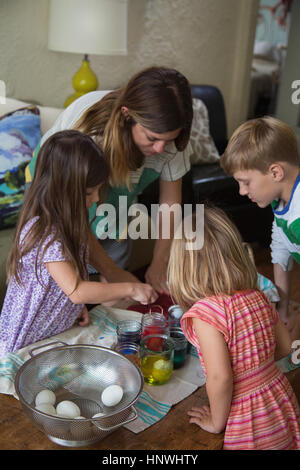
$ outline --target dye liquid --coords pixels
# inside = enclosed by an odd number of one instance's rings
[[[149,335],[161,335],[168,334],[168,324],[166,319],[163,314],[158,313],[154,312],[155,313],[144,314],[142,318],[142,338],[143,338]],[[162,346],[162,341],[156,338],[156,341],[152,341],[155,349],[153,349],[152,346],[147,345],[148,348],[156,351],[159,351]]]
[[[126,343],[134,343],[138,345],[140,343],[141,335],[141,323],[131,320],[124,320],[118,322],[116,332],[117,332],[118,342],[119,345]]]
[[[126,357],[132,362],[135,363],[140,369],[141,363],[140,365],[139,351],[139,347],[137,344],[133,343],[123,343],[118,345],[116,349],[117,351],[118,352],[122,354]]]
[[[174,369],[177,369],[183,366],[185,362],[186,358],[186,348],[183,349],[174,351]]]
[[[185,362],[187,353],[187,349],[188,343],[181,329],[174,327],[176,328],[171,328],[170,333],[171,338],[174,342],[175,346],[174,353],[174,369],[177,369],[183,366]]]
[[[123,332],[118,334],[118,344],[131,343],[131,342],[139,345],[141,336],[140,333],[134,332]]]
[[[149,355],[142,359],[141,369],[144,379],[147,384],[154,385],[161,385],[165,383],[170,379],[173,369],[173,362],[162,356],[157,355],[153,356]]]

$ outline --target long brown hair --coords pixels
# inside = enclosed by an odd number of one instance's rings
[[[176,148],[181,151],[188,145],[193,116],[192,99],[189,82],[181,73],[173,69],[162,67],[152,67],[135,74],[124,87],[109,93],[87,110],[75,124],[75,128],[93,137],[96,142],[101,146],[110,166],[112,185],[130,187],[129,174],[143,164],[144,156],[133,142],[131,129],[134,124],[138,123],[155,133],[166,133],[180,128],[181,132],[175,140]],[[128,116],[124,116],[121,110],[123,106],[128,108]]]
[[[254,264],[243,244],[242,238],[235,226],[221,209],[213,207],[204,207],[204,244],[200,250],[187,249],[187,244],[192,242],[183,229],[181,238],[174,239],[172,243],[168,271],[168,283],[171,295],[174,299],[185,311],[201,298],[213,295],[224,294],[232,295],[236,291],[248,289],[257,289],[257,272]],[[192,218],[194,232],[196,227],[195,214]]]
[[[91,138],[76,130],[65,130],[54,134],[45,141],[40,150],[33,180],[27,193],[19,216],[13,245],[7,261],[7,273],[8,281],[13,275],[19,284],[21,282],[22,274],[22,257],[32,250],[34,246],[38,245],[35,263],[35,271],[38,279],[38,264],[45,250],[57,239],[61,240],[63,254],[76,270],[78,280],[83,277],[86,272],[85,262],[90,231],[88,212],[86,205],[86,189],[107,182],[109,175],[108,166],[99,147],[95,144]],[[23,240],[20,239],[21,233],[26,223],[36,217],[35,221]],[[43,245],[48,238],[47,246],[40,252]]]

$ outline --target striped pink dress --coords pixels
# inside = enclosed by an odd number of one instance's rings
[[[274,361],[275,341],[275,325],[278,319],[278,314],[266,296],[258,290],[238,292],[234,296],[223,295],[207,297],[195,303],[191,309],[183,315],[181,322],[182,328],[187,338],[197,349],[205,373],[205,368],[192,322],[193,317],[201,319],[214,327],[223,334],[228,347],[233,373],[233,394],[230,412],[226,426],[223,448],[229,450],[248,450],[252,449],[269,450],[300,449],[300,410],[293,390],[287,378],[278,368]]]

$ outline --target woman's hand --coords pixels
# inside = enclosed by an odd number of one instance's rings
[[[166,273],[167,269],[166,265],[152,262],[145,274],[145,278],[146,282],[152,286],[155,290],[157,292],[160,294],[169,294],[169,291],[167,285],[167,275]]]
[[[83,327],[88,325],[89,323],[89,314],[86,306],[84,306],[84,307],[77,319],[77,321],[78,325]]]
[[[223,432],[218,429],[217,429],[212,420],[212,416],[211,414],[210,407],[206,405],[205,406],[192,408],[187,414],[191,417],[189,422],[197,425],[203,429],[204,430],[208,432],[217,434],[221,432]]]

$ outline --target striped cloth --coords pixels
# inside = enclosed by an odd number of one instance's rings
[[[89,311],[90,323],[87,327],[74,326],[68,330],[20,349],[13,353],[9,353],[0,358],[0,393],[12,395],[18,398],[15,388],[15,378],[19,369],[31,356],[30,352],[32,348],[41,347],[45,348],[48,343],[58,342],[61,347],[61,342],[68,344],[92,344],[114,349],[117,341],[116,327],[118,321],[124,319],[141,321],[142,315],[137,312],[99,305]],[[136,434],[140,432],[163,419],[174,405],[187,397],[205,383],[205,377],[197,356],[193,352],[188,354],[184,367],[174,370],[170,379],[166,384],[159,386],[144,384],[143,390],[134,406],[138,416],[135,420],[123,426]],[[58,370],[54,363],[50,368],[48,375],[43,378],[43,388],[58,389],[74,378],[72,369]],[[77,386],[81,385],[78,380]]]
[[[300,449],[300,409],[289,381],[274,362],[275,340],[275,326],[278,320],[278,315],[275,309],[264,294],[257,290],[238,292],[232,296],[225,295],[213,296],[200,300],[187,312],[183,315],[181,323],[188,340],[197,348],[204,373],[205,368],[198,341],[193,328],[192,318],[198,318],[214,327],[223,334],[227,344],[233,372],[233,392],[231,408],[225,431],[224,449],[231,450],[248,450],[252,449],[269,450]]]

